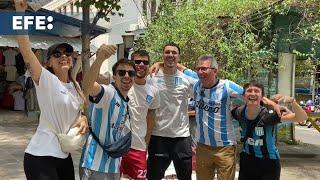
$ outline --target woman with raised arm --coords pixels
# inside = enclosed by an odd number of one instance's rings
[[[56,132],[66,134],[70,128],[78,126],[80,134],[84,134],[87,130],[88,126],[86,117],[81,115],[81,108],[85,102],[85,98],[78,84],[71,77],[72,59],[73,47],[66,43],[55,44],[49,47],[47,56],[48,64],[48,69],[42,67],[34,53],[32,52],[28,35],[18,35],[17,39],[20,51],[27,67],[35,84],[37,97],[41,113],[39,120],[39,125],[35,133],[25,151],[24,160],[24,170],[28,180],[71,180],[75,179],[73,163],[70,153],[62,151]],[[27,7],[26,0],[15,0],[16,12],[24,12]]]
[[[272,107],[269,107],[267,103],[261,103],[271,101],[264,97],[264,86],[258,82],[253,80],[243,86],[244,91],[243,96],[246,103],[245,105],[236,108],[232,110],[232,114],[235,119],[239,121],[240,126],[242,130],[243,140],[243,146],[242,151],[240,154],[240,163],[239,180],[262,180],[266,179],[275,180],[279,180],[281,168],[279,159],[280,157],[276,145],[276,136],[275,136],[277,124],[285,120],[297,122],[307,118],[306,114],[300,106],[295,102],[294,98],[278,95],[271,99],[277,102],[283,101],[292,105],[292,112],[285,107],[282,107],[281,116],[278,115]]]

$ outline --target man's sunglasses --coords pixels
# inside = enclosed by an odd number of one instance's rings
[[[149,65],[149,61],[139,60],[134,60],[134,63],[137,65],[141,64],[141,62],[145,65]]]
[[[134,77],[136,74],[137,73],[133,70],[125,71],[127,70],[117,70],[117,74],[122,77],[126,75],[127,72],[129,76],[130,77]]]
[[[55,52],[51,55],[56,58],[59,58],[63,55],[67,55],[65,56],[70,57],[72,54],[72,52]]]

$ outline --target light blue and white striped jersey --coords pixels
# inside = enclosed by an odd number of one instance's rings
[[[197,142],[208,145],[214,147],[224,146],[236,144],[236,140],[232,121],[231,110],[231,98],[237,98],[237,97],[242,99],[243,89],[242,87],[231,81],[227,80],[219,80],[219,82],[215,85],[209,89],[203,88],[200,82],[195,83],[194,87],[193,92],[195,103],[196,117],[197,125],[196,138]],[[183,73],[193,78],[198,78],[196,73],[189,69],[185,69]]]
[[[209,89],[203,88],[200,82],[197,82],[194,87],[194,94],[196,115],[197,127],[196,138],[198,143],[205,144],[214,147],[227,146],[236,144],[236,140],[232,121],[231,110],[231,97],[237,97],[241,98],[243,92],[243,88],[232,81],[220,79],[216,85]]]
[[[104,144],[108,144],[116,141],[119,137],[123,135],[123,129],[129,126],[124,124],[129,122],[126,121],[127,113],[127,107],[128,99],[125,99],[118,90],[113,84],[105,86],[106,85],[101,85],[101,90],[98,96],[94,99],[90,98],[91,103],[90,108],[90,120],[93,132],[98,136],[101,143]],[[105,173],[119,173],[120,164],[121,158],[112,158],[108,156],[94,139],[89,134],[85,148],[83,150],[81,160],[81,167],[89,168],[88,169]]]

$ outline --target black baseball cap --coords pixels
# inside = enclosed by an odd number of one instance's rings
[[[49,60],[50,56],[55,53],[56,53],[56,51],[59,47],[63,47],[67,50],[65,51],[68,52],[72,53],[74,50],[72,46],[70,44],[66,43],[57,43],[49,47],[47,52],[46,59],[47,60]]]

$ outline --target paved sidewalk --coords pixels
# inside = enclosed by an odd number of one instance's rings
[[[24,151],[37,126],[37,121],[26,117],[22,112],[9,112],[0,110],[0,179],[3,180],[12,180],[10,179],[22,180],[26,179],[24,175],[23,166],[23,159]],[[319,179],[320,175],[320,146],[305,144],[293,145],[279,144],[282,167],[281,174],[281,180],[312,180]],[[75,164],[76,179],[78,179],[78,167],[80,155],[80,152],[73,154],[74,165]]]
[[[26,179],[24,174],[23,165],[23,161],[24,151],[28,143],[35,131],[37,126],[37,120],[27,117],[23,112],[13,111],[6,111],[0,110],[0,180],[22,180]],[[76,174],[78,180],[78,167],[80,156],[80,152],[79,152],[72,155],[73,157],[76,173]]]

